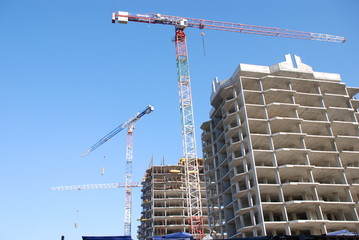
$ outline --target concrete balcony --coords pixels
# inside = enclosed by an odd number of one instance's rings
[[[273,140],[274,146],[275,149],[288,148],[292,148],[303,149],[304,147],[302,143],[302,139],[306,136],[306,134],[300,133],[280,132],[279,132],[271,135]]]
[[[279,103],[292,104],[293,102],[292,98],[296,93],[297,92],[292,90],[286,89],[275,89],[271,88],[263,91],[265,98],[266,103],[267,105],[273,103]]]
[[[328,111],[327,109],[329,119],[332,123],[332,121],[353,122],[357,122],[356,121],[354,118],[354,114],[353,116],[354,110],[351,108],[346,108],[332,107],[328,107]]]
[[[295,103],[305,107],[322,107],[322,96],[321,94],[305,93],[297,93],[295,96]]]
[[[359,93],[359,87],[347,87],[347,91],[349,96],[351,97],[349,98],[352,98],[357,94]]]
[[[300,182],[304,180],[302,179],[307,179],[308,177],[308,171],[314,169],[314,166],[308,165],[282,165],[278,167],[278,171],[282,182]]]
[[[224,103],[222,107],[222,111],[231,114],[229,113],[234,113],[235,111],[235,103],[237,99],[235,98],[230,98],[232,99],[224,100]]]
[[[335,138],[333,137],[335,136],[328,136],[312,135],[308,135],[303,139],[305,140],[306,148],[309,149],[316,151],[335,151],[334,145],[333,143]]]
[[[349,95],[345,95],[335,94],[325,93],[324,95],[323,93],[323,98],[325,106],[337,107],[342,108],[351,108],[349,101],[350,98]]]
[[[247,196],[249,192],[254,192],[254,189],[245,189],[241,190],[237,192],[234,193],[233,196],[234,199],[238,199],[242,197]]]
[[[302,131],[307,134],[310,135],[319,135],[326,136],[330,135],[329,127],[330,123],[329,121],[318,121],[308,120],[304,120],[302,123]]]
[[[238,113],[234,112],[232,113],[225,113],[223,116],[223,124],[226,125],[231,123],[236,120],[236,117]]]
[[[253,150],[259,149],[260,150],[270,150],[269,142],[270,136],[271,135],[265,134],[251,134],[250,137],[251,135],[252,146]]]
[[[312,171],[314,179],[314,181],[324,185],[328,184],[329,185],[344,185],[346,184],[344,180],[344,169],[340,167],[335,167],[337,168],[331,167],[315,167]]]
[[[255,104],[246,104],[247,117],[249,118],[258,119],[265,119],[265,111],[264,106]]]
[[[338,151],[359,151],[359,136],[349,136],[337,135],[335,139],[337,145]]]
[[[245,102],[247,104],[265,105],[264,104],[262,100],[262,92],[260,91],[247,90],[243,90]]]
[[[242,173],[238,173],[234,175],[231,179],[231,182],[236,183],[234,182],[244,181],[245,178],[248,174],[248,172],[244,172]]]
[[[276,168],[274,167],[268,167],[262,166],[260,167],[256,167],[256,171],[258,182],[258,184],[277,184],[275,176],[276,176],[275,171],[276,173]]]
[[[300,106],[298,109],[298,113],[299,117],[305,120],[320,121],[326,121],[326,118],[325,113],[327,109],[323,107],[316,107]]]
[[[276,117],[295,118],[296,116],[295,111],[299,106],[299,104],[285,103],[279,103],[275,102],[266,105],[268,112],[268,118],[270,119]]]
[[[300,233],[298,232],[308,232],[308,234],[322,235],[321,234],[323,233],[319,230],[322,229],[323,229],[324,223],[328,222],[324,220],[293,220],[288,222],[291,230],[291,234],[295,235],[298,234]]]
[[[206,131],[208,130],[204,131],[203,131],[201,135],[202,142],[203,141],[210,141],[211,139],[211,131]]]
[[[305,155],[311,151],[308,149],[285,148],[280,148],[275,150],[276,157],[278,166],[289,164],[296,165],[305,165],[306,163]]]
[[[339,154],[339,152],[335,151],[317,151],[313,150],[308,153],[310,164],[315,166],[330,167],[339,167],[337,159],[337,157]]]
[[[321,81],[319,84],[320,89],[322,94],[327,94],[325,93],[334,94],[346,95],[345,86],[345,84],[341,82],[331,82]]]
[[[287,132],[298,133],[299,131],[299,122],[300,124],[303,120],[304,119],[294,118],[274,117],[272,118],[269,119],[269,120],[271,131],[272,134],[280,132]]]
[[[267,120],[263,119],[253,119],[249,118],[248,121],[249,127],[249,131],[250,133],[259,134],[268,134],[267,129]]]
[[[257,79],[251,78],[247,78],[243,77],[241,78],[242,82],[243,90],[251,90],[258,91],[260,88],[259,84],[259,80]]]
[[[253,150],[254,158],[254,159],[256,166],[273,166],[273,150],[263,150],[255,149],[257,150]]]
[[[347,122],[337,121],[333,121],[331,124],[331,126],[334,136],[340,135],[353,136],[357,136],[359,135],[358,128],[359,124],[356,122]]]
[[[289,90],[289,85],[290,81],[288,78],[276,76],[269,76],[271,75],[261,78],[262,82],[263,89],[265,90],[270,89],[274,89],[272,88],[278,89]]]
[[[339,154],[343,167],[359,167],[359,151],[344,151],[342,150]]]
[[[323,201],[305,200],[295,200],[291,201],[286,201],[285,204],[287,211],[288,218],[292,221],[298,221],[315,220],[319,220],[316,211],[318,207],[322,202]],[[298,216],[298,214],[308,215],[304,213],[306,213],[307,212],[311,212],[310,216]],[[292,213],[294,213],[299,219],[293,219]],[[300,219],[302,218],[304,218],[305,219]]]
[[[350,101],[355,111],[358,111],[359,105],[359,100],[357,99],[354,99],[350,100]]]
[[[359,167],[349,167],[351,168],[347,168],[344,170],[348,183],[349,184],[359,184]]]
[[[212,152],[212,147],[213,145],[211,141],[203,141],[202,144],[202,151],[205,152]]]

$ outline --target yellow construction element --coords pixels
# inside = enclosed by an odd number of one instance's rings
[[[142,222],[146,221],[150,221],[150,219],[137,219],[137,221],[141,221]]]
[[[179,163],[178,161],[178,165],[184,165],[185,159],[186,158],[180,158]],[[199,158],[197,158],[197,160],[199,164],[199,165],[203,165],[203,159]]]
[[[182,171],[173,169],[168,171],[171,173],[180,173]]]

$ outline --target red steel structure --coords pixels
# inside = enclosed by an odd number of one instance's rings
[[[183,157],[185,160],[188,214],[189,218],[190,230],[196,239],[202,239],[204,234],[200,188],[196,146],[192,98],[187,49],[186,36],[184,29],[188,27],[244,33],[290,38],[335,42],[342,43],[346,40],[344,37],[326,34],[314,33],[269,27],[251,25],[190,18],[186,18],[153,13],[149,14],[136,14],[120,11],[118,13],[112,12],[112,22],[124,23],[125,24],[130,21],[144,23],[170,25],[175,26],[175,36],[174,40],[176,48],[177,74],[178,75],[179,95],[180,109],[182,124],[182,129]]]

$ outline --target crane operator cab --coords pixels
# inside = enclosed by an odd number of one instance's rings
[[[147,107],[146,114],[148,114],[152,112],[153,110],[154,112],[154,107],[152,105],[148,105]]]
[[[181,29],[185,29],[188,25],[188,20],[186,19],[182,19],[177,23],[176,27]]]

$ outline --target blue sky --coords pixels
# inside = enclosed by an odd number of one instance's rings
[[[208,119],[210,88],[213,78],[218,76],[221,81],[231,76],[239,63],[271,65],[284,61],[284,54],[292,53],[300,56],[305,64],[312,66],[315,71],[339,73],[347,86],[358,86],[359,20],[359,2],[354,0],[248,1],[239,0],[211,1],[186,1],[145,0],[134,1],[112,0],[103,1],[55,0],[1,0],[0,5],[0,99],[1,165],[0,232],[3,239],[59,239],[63,234],[67,239],[78,240],[85,235],[119,235],[123,233],[124,189],[48,192],[48,186],[119,182],[125,182],[125,130],[84,159],[80,158],[81,153],[106,134],[149,104],[155,106],[155,111],[141,119],[136,125],[134,146],[133,181],[140,181],[153,155],[156,165],[164,158],[166,164],[176,164],[182,153],[181,131],[178,99],[174,45],[172,41],[174,30],[172,26],[150,25],[137,23],[121,24],[111,24],[111,11],[120,10],[136,13],[160,13],[170,15],[284,28],[296,30],[345,36],[348,40],[343,44],[280,38],[206,30],[205,35],[206,56],[203,55],[202,40],[199,29],[187,29],[188,43],[199,157],[201,153],[199,125]],[[140,212],[140,189],[134,189],[132,234],[135,238]],[[76,210],[80,210],[77,217],[78,229],[74,228]],[[101,177],[101,169],[104,165],[106,174]]]

